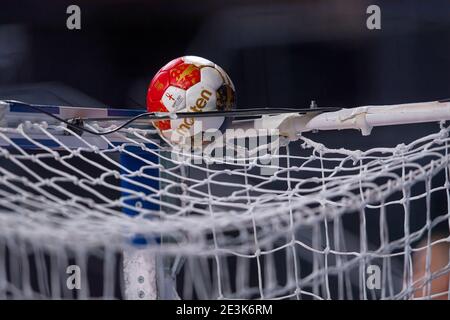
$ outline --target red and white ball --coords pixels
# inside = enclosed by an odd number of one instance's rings
[[[147,96],[147,112],[168,112],[173,113],[184,112],[229,111],[234,109],[236,105],[235,94],[235,87],[226,72],[216,64],[204,58],[193,56],[184,56],[171,61],[158,71],[149,85]],[[208,130],[219,130],[223,132],[232,119],[228,117],[211,117],[193,118],[181,118],[168,120],[154,121],[154,125],[162,135],[174,143],[182,142],[196,135],[201,134]]]

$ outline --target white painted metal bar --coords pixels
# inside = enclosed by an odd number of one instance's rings
[[[369,134],[372,127],[394,125],[418,123],[430,122],[446,120],[450,120],[450,102],[441,102],[436,101],[432,102],[378,106],[365,106],[352,109],[342,109],[340,111],[317,115],[308,122],[306,128],[310,130],[317,129],[321,130],[352,129],[360,129],[363,134]]]
[[[368,135],[373,127],[381,126],[443,121],[450,120],[450,101],[435,101],[433,102],[415,103],[378,106],[364,106],[325,113],[308,113],[304,115],[294,114],[286,114],[268,117],[265,116],[255,121],[254,128],[277,128],[280,132],[280,134],[295,139],[299,133],[315,130],[333,130],[354,129],[361,130],[363,135]]]

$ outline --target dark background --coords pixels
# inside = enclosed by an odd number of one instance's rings
[[[432,100],[449,97],[450,59],[450,2],[446,0],[369,1],[361,0],[329,1],[249,1],[219,0],[211,1],[99,0],[63,1],[26,1],[2,1],[0,7],[0,97],[11,95],[11,86],[40,91],[40,103],[51,102],[50,91],[68,103],[88,103],[129,108],[144,107],[146,86],[159,68],[173,58],[188,54],[203,56],[224,67],[234,81],[237,88],[239,107],[274,106],[305,107],[313,98],[321,105],[334,105],[346,107],[369,104],[388,104]],[[368,30],[366,26],[366,9],[371,3],[381,6],[382,30]],[[72,3],[81,7],[82,30],[68,30],[66,26],[66,9]],[[67,94],[68,88],[74,89],[81,94]],[[27,100],[36,100],[35,95],[31,94]]]
[[[372,104],[391,104],[437,100],[450,97],[450,0],[396,0],[384,1],[348,0],[258,1],[254,0],[174,1],[113,0],[43,1],[2,1],[0,5],[0,99],[14,99],[32,103],[83,106],[106,106],[118,108],[145,108],[146,87],[156,71],[171,59],[188,54],[202,56],[217,63],[227,71],[236,84],[238,108],[259,107],[306,107],[314,99],[321,106],[351,107]],[[436,123],[376,128],[368,138],[355,131],[311,133],[307,135],[331,148],[363,149],[407,143],[440,129]],[[382,30],[367,30],[366,25],[366,8],[374,3],[381,7]],[[81,7],[81,30],[67,30],[66,25],[66,9],[71,3]],[[403,230],[403,211],[399,209],[388,216],[392,238],[401,238]],[[431,200],[433,217],[447,213],[445,192],[435,192]],[[425,224],[425,209],[418,204],[412,211],[412,232]],[[377,233],[378,217],[367,223]],[[443,175],[439,175],[435,181],[442,186]],[[358,223],[346,227],[357,230]],[[417,194],[425,190],[420,184]]]

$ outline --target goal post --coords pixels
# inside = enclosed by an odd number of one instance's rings
[[[277,137],[258,137],[256,144],[236,137],[222,144],[212,144],[201,153],[175,148],[159,138],[155,129],[143,119],[110,134],[100,135],[80,131],[77,124],[69,125],[57,119],[84,119],[84,127],[99,133],[117,128],[124,120],[140,114],[141,110],[130,110],[44,106],[32,109],[26,103],[1,101],[0,106],[0,298],[33,298],[224,299],[424,299],[449,297],[449,235],[437,230],[442,225],[449,227],[449,129],[443,122],[433,133],[394,147],[378,146],[364,150],[331,148],[301,134],[314,130],[357,129],[368,135],[372,127],[425,122],[442,122],[450,119],[450,103],[446,101],[386,106],[368,106],[322,113],[313,109],[305,114],[294,113],[265,115],[258,119],[234,121],[231,128],[254,129],[251,134],[280,133]],[[416,227],[411,222],[417,215],[422,223]],[[234,152],[218,152],[221,147]]]

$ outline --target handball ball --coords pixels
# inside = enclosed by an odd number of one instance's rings
[[[226,72],[216,64],[204,58],[193,56],[184,56],[171,61],[158,71],[150,83],[147,94],[147,112],[167,112],[171,113],[186,112],[229,111],[235,109],[235,87]],[[208,130],[219,130],[223,133],[230,122],[231,117],[207,117],[197,118],[193,117],[154,121],[154,125],[164,137],[175,143],[182,143],[187,138],[191,138]]]

